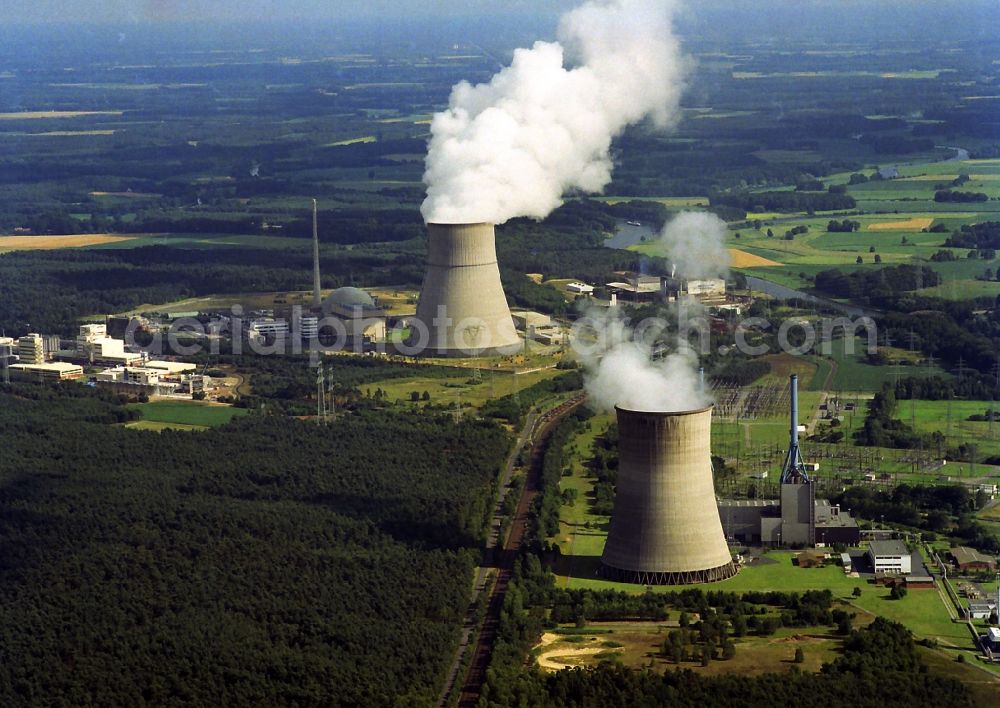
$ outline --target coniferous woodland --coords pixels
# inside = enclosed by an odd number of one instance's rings
[[[0,395],[0,428],[3,432],[0,538],[0,704],[132,705],[153,704],[247,705],[254,704],[426,705],[434,701],[456,641],[488,515],[497,468],[508,447],[509,436],[494,424],[423,415],[361,410],[326,427],[281,416],[251,415],[214,431],[150,433],[115,426],[131,417],[118,398],[76,385],[53,387],[24,384]]]

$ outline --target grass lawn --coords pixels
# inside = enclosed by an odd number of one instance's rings
[[[132,429],[152,431],[159,432],[163,430],[187,430],[198,431],[209,430],[208,426],[183,424],[181,423],[140,420],[131,422],[125,424],[125,427]]]
[[[160,400],[131,406],[141,412],[143,426],[132,426],[147,429],[163,429],[150,426],[149,424],[159,424],[163,427],[172,427],[176,425],[189,428],[195,426],[204,428],[222,425],[239,416],[245,415],[249,412],[244,409],[192,401],[173,401]]]
[[[972,643],[971,635],[965,625],[959,622],[952,622],[940,593],[932,589],[911,590],[902,600],[891,600],[887,589],[870,585],[864,585],[861,598],[851,598],[851,604],[872,614],[882,616],[900,623],[912,631],[917,639],[930,637],[936,639],[940,644],[959,647],[970,647]]]
[[[898,378],[940,376],[950,378],[949,374],[938,366],[923,366],[907,365],[895,366],[885,365],[879,366],[868,364],[865,360],[867,348],[867,339],[855,337],[853,354],[846,345],[847,339],[839,338],[830,343],[830,355],[837,365],[837,370],[831,381],[831,391],[858,391],[875,392],[879,390],[884,382],[894,382]]]
[[[574,505],[563,505],[560,514],[560,534],[554,540],[560,547],[563,554],[569,557],[599,555],[603,549],[609,517],[591,513],[590,502],[594,479],[588,476],[584,463],[589,457],[595,439],[605,432],[614,419],[609,413],[592,417],[585,426],[568,441],[568,448],[575,451],[570,464],[574,475],[560,478],[561,490],[574,489],[578,492]]]
[[[1000,280],[985,281],[970,279],[957,279],[955,280],[948,280],[937,286],[926,288],[916,291],[919,295],[941,298],[949,300],[964,300],[979,297],[994,297],[1000,294]],[[1000,262],[994,261],[980,261],[982,269],[991,268],[995,271],[1000,268]]]
[[[905,422],[913,424],[919,432],[926,433],[937,431],[944,433],[949,445],[965,442],[976,445],[978,456],[1000,455],[1000,422],[994,422],[992,426],[986,421],[967,421],[968,417],[973,414],[984,414],[991,406],[996,410],[1000,410],[1000,402],[955,400],[950,401],[935,401],[917,400],[912,403],[908,401],[900,401],[898,405],[898,416]],[[968,467],[966,463],[961,463],[962,467]]]
[[[838,597],[849,597],[856,586],[865,586],[865,581],[846,576],[842,568],[833,565],[820,568],[800,568],[792,563],[794,551],[771,551],[766,554],[767,558],[777,562],[751,565],[743,568],[736,576],[720,582],[690,585],[685,587],[699,587],[706,590],[739,591],[761,590],[802,591],[816,589],[829,589]],[[613,582],[597,578],[596,573],[599,567],[600,553],[583,555],[580,548],[577,556],[563,558],[556,567],[557,586],[574,588],[613,589],[636,593],[645,592],[645,586]],[[588,550],[603,548],[604,533],[599,539],[595,539]],[[668,592],[676,590],[676,586],[654,586],[653,591]]]
[[[548,368],[523,374],[498,373],[482,370],[477,381],[474,371],[470,370],[467,375],[444,378],[414,376],[414,377],[388,379],[365,384],[364,388],[374,391],[380,387],[386,394],[388,401],[410,402],[412,392],[422,395],[426,390],[430,397],[429,403],[437,405],[454,403],[469,404],[476,407],[483,405],[487,400],[504,396],[529,387],[541,381],[552,378],[565,372],[552,368]],[[425,405],[422,401],[417,405]]]

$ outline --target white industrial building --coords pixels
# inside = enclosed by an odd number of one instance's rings
[[[594,291],[594,287],[582,282],[575,281],[567,284],[565,289],[569,292],[584,295],[592,295]]]
[[[880,573],[898,575],[909,575],[911,571],[911,553],[903,542],[898,540],[889,540],[885,541],[870,541],[868,555],[876,574]]]
[[[125,341],[107,336],[106,324],[86,324],[80,326],[76,342],[76,350],[75,357],[70,357],[93,363],[122,366],[131,366],[141,363],[145,357],[142,353],[125,352]]]
[[[17,342],[17,353],[20,364],[35,365],[39,365],[44,364],[46,360],[43,339],[41,335],[37,333],[31,333],[19,338]]]
[[[127,391],[143,391],[149,394],[161,395],[191,394],[199,391],[203,391],[210,386],[211,381],[209,377],[191,373],[196,365],[161,361],[152,363],[160,366],[127,367],[119,366],[106,369],[96,374],[96,382],[100,385],[109,386]]]
[[[0,337],[0,359],[8,359],[16,353],[17,343],[15,339],[10,337]]]
[[[289,332],[289,322],[283,319],[263,318],[252,320],[249,324],[247,332],[249,339],[262,342],[268,340],[272,340],[287,337]]]
[[[619,275],[624,279],[605,283],[615,303],[619,299],[630,302],[654,302],[660,300],[664,294],[663,280],[660,276],[646,275],[628,272],[622,272],[615,275]]]
[[[192,363],[157,360],[151,360],[144,363],[144,367],[148,369],[155,369],[164,371],[173,374],[181,374],[197,370],[197,365]]]
[[[64,362],[44,362],[37,364],[26,364],[22,363],[11,365],[9,369],[12,378],[19,378],[27,380],[42,380],[46,381],[79,379],[83,377],[84,373],[82,366]]]
[[[997,610],[997,605],[996,600],[987,600],[983,601],[970,603],[968,609],[968,617],[972,619],[988,619],[993,612]]]

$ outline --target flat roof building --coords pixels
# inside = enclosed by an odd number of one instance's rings
[[[908,575],[912,572],[911,553],[904,543],[898,540],[889,540],[885,541],[870,541],[868,554],[876,574],[883,573],[897,575]]]
[[[160,369],[166,372],[176,374],[194,371],[197,369],[197,365],[192,363],[157,360],[151,360],[144,363],[144,367],[148,369]]]
[[[11,376],[28,380],[67,380],[80,379],[85,375],[81,366],[64,362],[53,362],[51,363],[29,364],[16,364],[9,367]]]

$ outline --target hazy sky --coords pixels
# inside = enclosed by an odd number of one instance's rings
[[[551,38],[559,15],[584,0],[0,0],[0,38],[25,25],[63,25],[53,41],[68,41],[80,25],[110,24],[124,31],[129,25],[155,27],[182,22],[196,22],[205,34],[249,20],[277,26],[292,20],[312,21],[316,33],[346,28],[343,23],[351,19],[367,20],[369,30],[384,26],[406,27],[406,22],[415,18],[448,18],[453,28],[474,26],[479,32],[518,27],[518,41],[534,38]],[[786,40],[821,39],[828,42],[863,38],[876,41],[922,38],[937,42],[958,39],[995,40],[1000,20],[999,0],[681,0],[685,7],[678,18],[678,33],[683,37],[725,42],[752,39],[779,43]]]
[[[108,22],[112,23],[191,20],[324,18],[396,16],[405,15],[461,15],[490,14],[554,15],[581,3],[574,0],[207,0],[0,0],[0,21],[6,24],[59,22]],[[871,13],[890,15],[922,7],[945,6],[967,11],[973,8],[997,7],[995,0],[690,0],[687,4],[698,12],[772,14],[776,12],[850,11],[862,8]]]
[[[258,18],[286,19],[307,17],[334,19],[347,16],[414,15],[431,15],[435,14],[464,15],[484,13],[555,14],[576,4],[571,0],[536,2],[524,0],[212,0],[208,2],[204,0],[0,0],[0,15],[6,23],[35,23],[75,21],[137,22],[203,19],[208,20]]]

